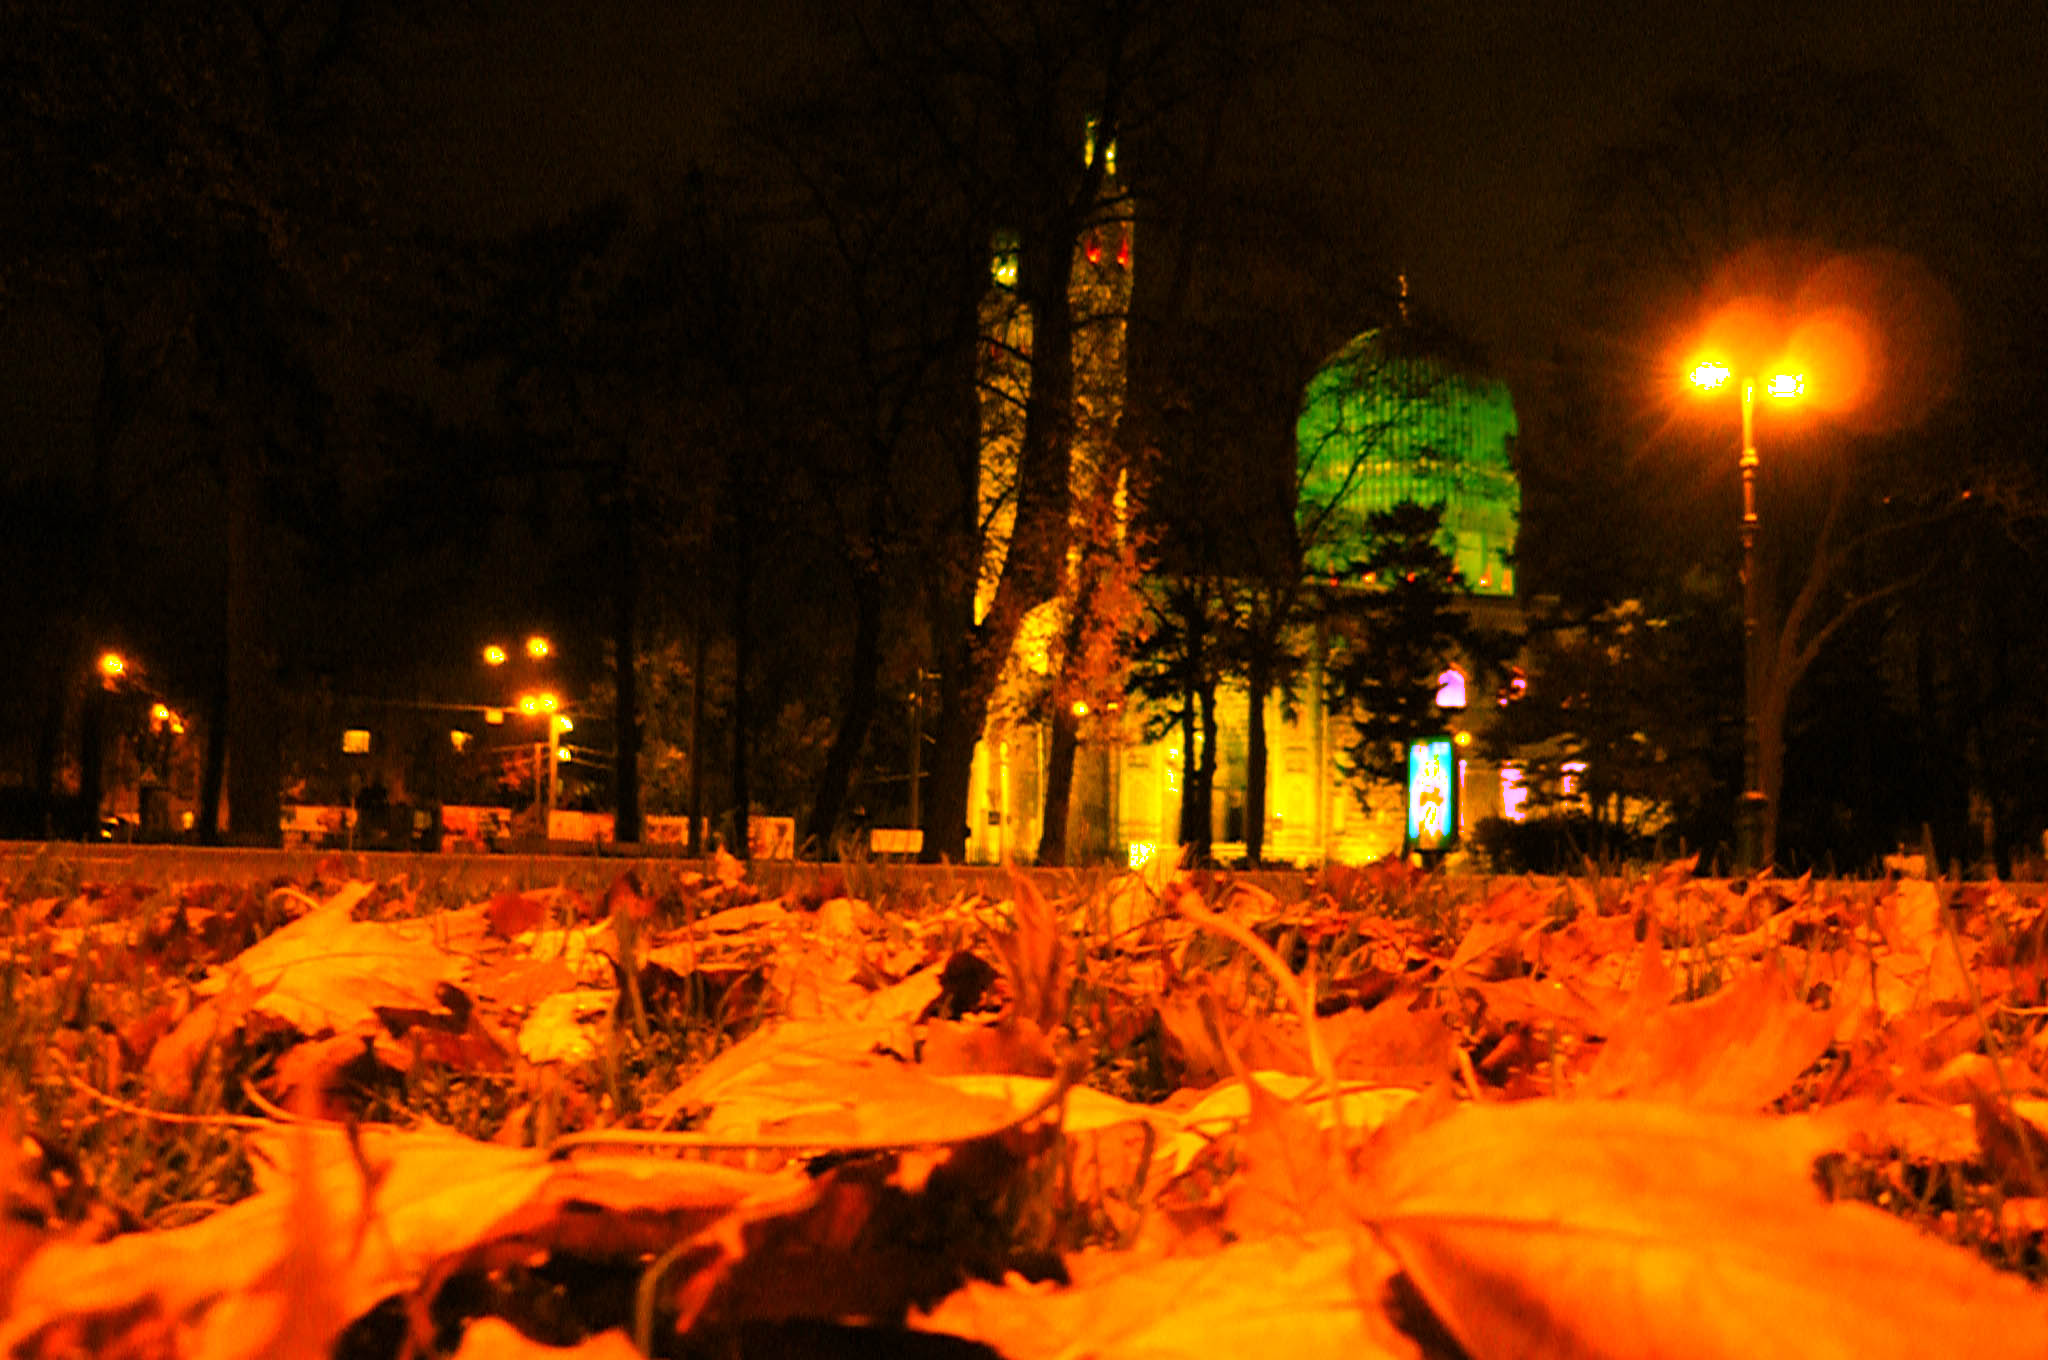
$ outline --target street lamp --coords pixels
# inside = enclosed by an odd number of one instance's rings
[[[1758,379],[1754,374],[1740,377],[1742,405],[1742,446],[1739,464],[1742,484],[1742,516],[1741,520],[1744,663],[1744,784],[1736,808],[1736,866],[1746,873],[1760,867],[1764,826],[1769,799],[1762,786],[1757,710],[1759,701],[1758,586],[1753,557],[1758,523],[1754,482],[1759,461],[1754,436],[1754,410]],[[1709,358],[1695,365],[1689,377],[1704,391],[1717,391],[1736,376],[1727,363]],[[1805,393],[1805,375],[1791,371],[1771,374],[1764,383],[1766,394],[1777,400],[1795,400]]]
[[[560,702],[557,695],[550,691],[523,693],[518,700],[519,711],[525,716],[543,718],[546,722],[545,812],[551,816],[556,806],[558,790],[558,770],[563,753],[559,744],[561,734],[571,729],[570,719],[559,712]],[[537,799],[544,795],[537,789]]]

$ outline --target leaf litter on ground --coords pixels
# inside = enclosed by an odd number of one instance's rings
[[[0,996],[0,1351],[12,1355],[714,1355],[803,1336],[885,1333],[1021,1356],[1220,1356],[1278,1345],[1300,1355],[1725,1356],[2048,1353],[2048,1303],[2036,1289],[2048,1216],[2048,931],[2040,898],[2000,885],[1700,880],[1682,863],[1636,880],[1450,880],[1397,869],[1325,872],[1294,902],[1225,877],[1140,873],[1052,896],[1022,877],[1002,896],[893,894],[885,912],[834,885],[764,899],[734,860],[705,875],[641,867],[592,896],[567,886],[459,899],[328,867],[299,884],[131,884],[4,899],[9,972]]]

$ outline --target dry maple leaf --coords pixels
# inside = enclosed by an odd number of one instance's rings
[[[1058,1029],[1066,1015],[1070,953],[1061,915],[1021,876],[1015,881],[1014,926],[990,932],[992,945],[1002,961],[1011,992],[1007,1013],[1036,1024],[1040,1032],[1050,1035]]]
[[[1267,1354],[1307,1360],[1375,1360],[1416,1357],[1418,1348],[1387,1322],[1379,1298],[1394,1270],[1391,1258],[1366,1236],[1348,1228],[1234,1244],[1200,1255],[1141,1262],[1097,1255],[1084,1264],[1107,1265],[1069,1287],[1027,1283],[1013,1275],[999,1285],[972,1281],[927,1313],[913,1316],[912,1326],[984,1342],[1013,1360],[1041,1360],[1081,1356],[1104,1360],[1213,1360],[1217,1357]]]
[[[1822,1203],[1809,1174],[1823,1131],[1795,1121],[1723,1115],[1634,1101],[1534,1102],[1465,1107],[1423,1129],[1406,1128],[1377,1148],[1362,1209],[1440,1320],[1472,1357],[1744,1358],[1792,1355],[1860,1360],[1912,1360],[1964,1350],[1982,1359],[2048,1355],[2048,1300],[1963,1250],[1929,1240],[1867,1205]]]
[[[623,1331],[614,1329],[591,1336],[575,1346],[553,1347],[534,1341],[500,1318],[486,1317],[471,1323],[465,1330],[454,1360],[642,1360],[641,1353]]]
[[[668,1240],[705,1230],[730,1214],[772,1215],[809,1205],[813,1187],[802,1175],[746,1172],[705,1163],[599,1156],[551,1161],[544,1151],[504,1148],[443,1134],[365,1130],[358,1141],[330,1125],[278,1134],[307,1141],[303,1168],[286,1148],[270,1157],[257,1194],[191,1226],[123,1236],[101,1244],[48,1243],[23,1267],[10,1311],[0,1322],[0,1354],[76,1319],[143,1310],[178,1322],[192,1339],[191,1355],[252,1355],[246,1301],[291,1273],[308,1196],[315,1196],[338,1239],[323,1262],[335,1307],[322,1316],[353,1320],[390,1295],[408,1292],[451,1261],[508,1240],[522,1256],[548,1248],[558,1236],[612,1238],[624,1252],[638,1252],[644,1244],[618,1231],[629,1216],[653,1217]]]
[[[1830,1046],[1837,1023],[1831,1013],[1808,1008],[1776,967],[1768,964],[1752,969],[1702,1001],[1645,1012],[1631,1007],[1611,1034],[1580,1089],[1582,1096],[1630,1095],[1737,1111],[1759,1109],[1779,1097]]]

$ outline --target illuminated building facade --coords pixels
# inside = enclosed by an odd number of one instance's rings
[[[1514,549],[1521,497],[1513,461],[1517,422],[1506,386],[1403,348],[1403,336],[1369,330],[1332,356],[1306,387],[1296,433],[1301,495],[1297,508],[1309,569],[1330,589],[1372,589],[1350,575],[1369,514],[1408,500],[1444,507],[1444,537],[1484,623],[1509,624],[1515,611]],[[1364,862],[1405,848],[1408,814],[1399,790],[1376,791],[1365,814],[1336,762],[1350,732],[1324,708],[1320,659],[1311,644],[1311,671],[1290,714],[1277,694],[1268,700],[1265,854],[1270,861]],[[981,862],[1028,861],[1040,846],[1049,733],[1045,718],[1064,605],[1054,600],[1028,617],[976,754],[969,813],[968,857]],[[1136,702],[1088,715],[1076,761],[1066,841],[1070,862],[1178,855],[1184,756],[1178,739],[1146,742]],[[1102,225],[1082,241],[1074,267],[1076,533],[1103,532],[1100,518],[1084,526],[1081,507],[1113,501],[1115,532],[1121,532],[1121,486],[1108,485],[1111,441],[1122,398],[1134,236],[1115,183],[1112,159]],[[987,609],[1008,548],[1032,319],[1015,298],[1016,239],[998,234],[983,317],[981,511],[987,532],[976,617]],[[1446,734],[1465,733],[1447,770],[1458,786],[1446,801],[1462,827],[1514,810],[1514,774],[1479,765],[1467,743],[1493,697],[1468,705],[1463,677],[1451,671],[1439,694]],[[1212,805],[1214,854],[1225,861],[1244,854],[1249,716],[1245,691],[1227,687],[1218,694],[1218,747]]]

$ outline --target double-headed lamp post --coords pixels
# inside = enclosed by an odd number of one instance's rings
[[[1757,713],[1759,701],[1759,596],[1754,554],[1758,523],[1755,483],[1759,461],[1754,435],[1754,406],[1759,379],[1753,375],[1741,376],[1742,444],[1740,460],[1742,491],[1741,521],[1744,663],[1743,788],[1736,807],[1736,855],[1738,868],[1746,872],[1761,867],[1763,832],[1769,799],[1762,785]],[[1697,364],[1689,374],[1693,382],[1705,391],[1719,390],[1736,376],[1727,364],[1710,358]],[[1795,400],[1804,393],[1804,376],[1798,373],[1780,372],[1763,381],[1766,394],[1777,400]]]
[[[560,743],[560,736],[572,728],[571,720],[560,712],[560,701],[552,691],[522,694],[517,705],[524,716],[543,718],[546,722],[546,764],[544,792],[537,788],[537,799],[545,796],[545,811],[551,815],[555,809],[558,796],[558,771],[563,752]]]

